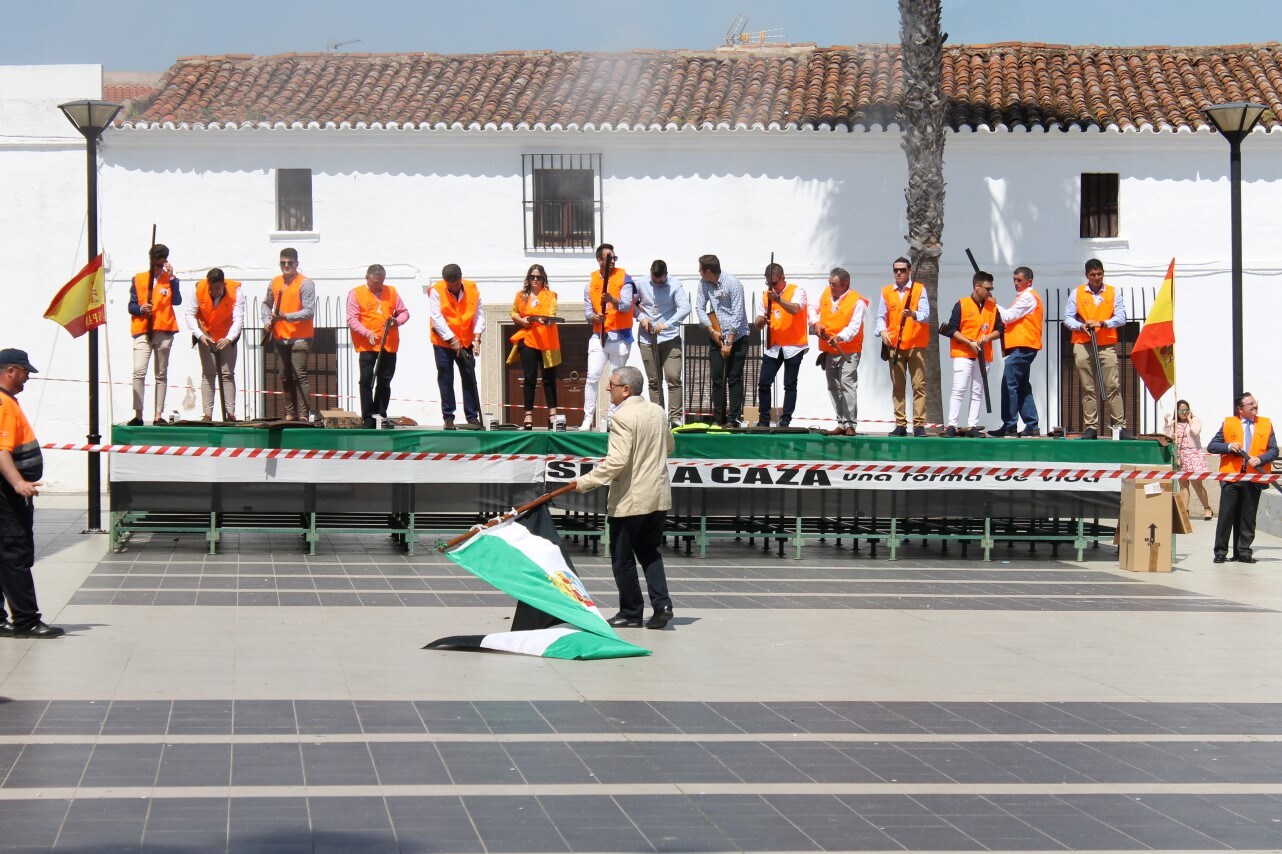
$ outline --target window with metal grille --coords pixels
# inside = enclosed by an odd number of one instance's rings
[[[277,229],[282,232],[308,232],[313,230],[312,171],[308,169],[277,169]]]
[[[1082,173],[1080,187],[1080,238],[1111,238],[1119,236],[1119,175],[1115,173]]]
[[[523,154],[523,195],[525,244],[526,250],[545,250],[559,252],[593,252],[602,232],[601,173],[601,155],[569,154]]]

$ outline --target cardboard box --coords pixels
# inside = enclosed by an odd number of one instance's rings
[[[1140,478],[1122,481],[1121,506],[1118,529],[1119,565],[1122,570],[1137,572],[1170,572],[1172,568],[1173,538],[1172,521],[1174,510],[1174,482]],[[1123,466],[1123,470],[1156,471],[1170,471],[1166,468]]]

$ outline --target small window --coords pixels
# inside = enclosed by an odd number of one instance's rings
[[[591,252],[597,244],[601,233],[601,155],[523,155],[524,194],[526,249],[572,252]]]
[[[277,169],[277,196],[278,232],[309,232],[313,230],[312,175],[311,169]]]
[[[1080,211],[1080,238],[1114,238],[1119,236],[1119,214],[1118,207],[1119,175],[1115,173],[1081,173]]]

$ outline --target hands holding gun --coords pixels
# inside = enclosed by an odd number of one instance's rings
[[[369,331],[367,336],[371,346],[379,347],[383,336],[373,331]],[[399,325],[394,317],[389,317],[386,322],[383,335],[392,328]]]

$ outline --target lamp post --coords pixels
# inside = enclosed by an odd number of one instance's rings
[[[1203,109],[1204,115],[1230,143],[1231,232],[1231,263],[1232,357],[1232,388],[1235,401],[1244,390],[1242,281],[1241,188],[1241,143],[1250,134],[1263,113],[1268,109],[1265,105],[1247,102],[1233,102],[1213,106]]]
[[[79,100],[60,104],[59,108],[87,141],[87,206],[88,260],[92,261],[99,253],[97,161],[98,145],[102,134],[122,108],[122,105],[99,100]],[[88,442],[95,445],[101,442],[99,422],[99,381],[98,336],[96,328],[88,330],[88,379],[89,385]],[[88,492],[87,533],[99,533],[103,531],[101,517],[101,462],[99,453],[89,453],[88,458]]]

